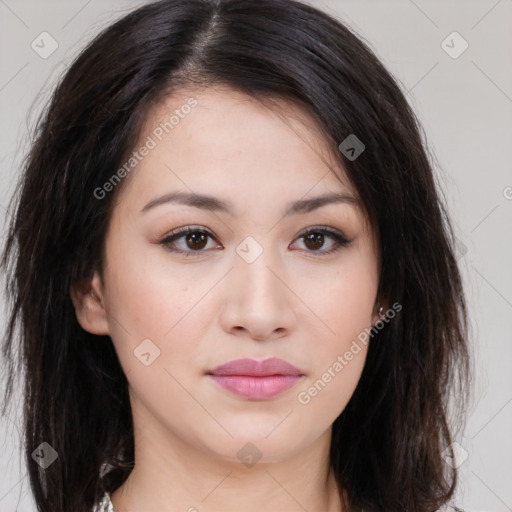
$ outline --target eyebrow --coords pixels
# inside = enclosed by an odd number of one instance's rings
[[[231,202],[222,200],[213,196],[202,194],[187,192],[171,192],[150,201],[142,208],[141,214],[157,206],[168,203],[176,203],[209,211],[226,213],[230,215],[235,215],[235,210]],[[343,193],[331,193],[307,199],[301,199],[290,203],[285,207],[284,217],[308,213],[312,211],[331,204],[343,203],[357,207],[360,205],[359,200],[349,194]]]

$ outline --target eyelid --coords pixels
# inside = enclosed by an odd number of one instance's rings
[[[336,228],[326,225],[317,224],[307,227],[300,231],[296,238],[303,236],[310,232],[317,232],[315,231],[323,232],[341,237],[348,241],[352,241],[347,238],[342,231]]]
[[[161,242],[173,236],[181,234],[186,234],[194,232],[204,232],[213,238],[217,239],[216,238],[211,231],[203,226],[197,225],[188,225],[174,229],[166,234],[162,237]]]

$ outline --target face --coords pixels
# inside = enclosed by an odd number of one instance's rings
[[[103,331],[110,335],[129,383],[135,425],[151,425],[173,443],[213,454],[227,461],[241,459],[240,449],[250,441],[257,449],[263,461],[283,460],[313,445],[322,436],[329,435],[332,423],[345,407],[358,383],[366,358],[367,346],[360,342],[355,350],[354,340],[377,319],[378,247],[342,169],[336,165],[313,121],[297,106],[283,103],[273,109],[240,93],[211,88],[199,92],[175,94],[154,110],[148,119],[137,148],[150,145],[120,188],[107,234],[104,280],[97,291],[106,310]],[[247,358],[257,362],[276,357],[297,369],[288,374],[283,363],[275,365],[232,366],[225,372],[210,373],[224,363]],[[186,203],[168,200],[174,193],[207,195],[214,199]],[[340,201],[307,203],[313,198],[336,194],[346,198]],[[99,334],[99,320],[81,320],[81,324]],[[172,128],[162,128],[177,109]]]

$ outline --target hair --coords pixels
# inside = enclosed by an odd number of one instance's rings
[[[443,451],[453,454],[454,429],[463,425],[470,380],[467,307],[456,256],[454,231],[430,161],[424,131],[396,81],[362,39],[337,19],[309,5],[292,0],[161,0],[137,8],[103,30],[77,57],[55,87],[51,100],[38,119],[31,147],[23,163],[23,172],[9,206],[11,213],[1,264],[8,278],[5,287],[9,300],[9,313],[2,349],[8,374],[3,411],[5,415],[16,378],[24,379],[23,447],[31,488],[39,512],[89,512],[105,491],[112,492],[125,481],[134,465],[134,438],[128,384],[109,336],[94,336],[79,326],[69,290],[103,269],[106,228],[123,182],[100,201],[94,194],[122,164],[133,149],[149,111],[172,92],[188,87],[224,85],[260,100],[276,98],[301,104],[318,126],[363,203],[368,218],[380,241],[380,277],[377,294],[383,304],[399,303],[404,309],[372,336],[362,376],[347,406],[334,422],[330,458],[347,512],[431,512],[447,502],[456,490],[457,470],[444,462]],[[58,459],[43,471],[30,455],[44,441],[58,453]],[[347,159],[338,149],[339,143],[354,133],[366,146],[357,159]]]

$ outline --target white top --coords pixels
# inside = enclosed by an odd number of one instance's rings
[[[92,512],[115,512],[112,503],[110,499],[110,493],[106,492],[100,502],[93,508]]]
[[[112,503],[110,499],[110,493],[106,492],[98,505],[94,508],[93,508],[92,512],[115,512]],[[443,506],[440,510],[435,512],[464,512],[463,510],[455,507],[447,506]]]

